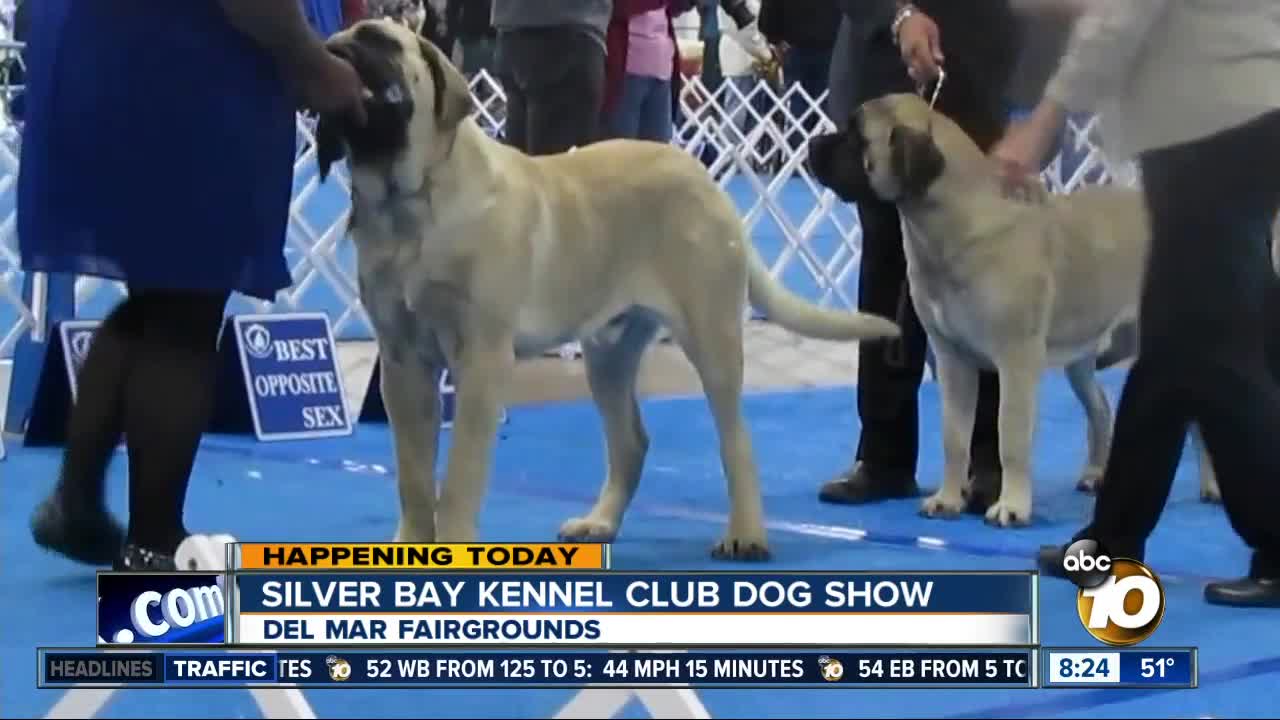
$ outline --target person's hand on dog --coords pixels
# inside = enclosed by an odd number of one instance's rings
[[[932,18],[920,12],[916,11],[904,20],[898,30],[897,39],[903,61],[907,65],[910,76],[918,83],[925,83],[935,79],[944,60],[940,39],[940,30]]]
[[[1028,119],[1012,124],[990,153],[996,164],[1007,193],[1013,196],[1025,195],[1032,184],[1038,184],[1038,176],[1062,128],[1064,117],[1060,107],[1051,102],[1042,102]]]
[[[364,102],[373,96],[364,85],[352,64],[319,46],[288,65],[285,70],[286,77],[295,91],[302,106],[323,115],[345,114],[360,127],[368,121]]]

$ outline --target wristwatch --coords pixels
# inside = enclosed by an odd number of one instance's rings
[[[899,45],[900,29],[907,19],[913,16],[918,12],[914,5],[908,3],[900,7],[894,17],[891,27],[894,45]]]

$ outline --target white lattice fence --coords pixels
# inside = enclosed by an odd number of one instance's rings
[[[709,171],[738,203],[747,229],[776,274],[791,288],[825,305],[852,307],[856,304],[856,278],[862,243],[856,213],[811,179],[804,165],[807,135],[833,127],[821,107],[822,98],[810,98],[799,85],[781,91],[764,82],[752,84],[726,83],[711,93],[696,77],[688,81],[681,99],[675,143],[703,159]],[[328,312],[340,338],[371,338],[370,325],[356,293],[353,247],[345,235],[349,206],[349,180],[341,168],[327,184],[318,183],[311,119],[299,115],[295,187],[286,251],[295,284],[269,303],[237,299],[232,310],[262,312],[305,310]],[[0,136],[0,358],[11,356],[18,339],[31,328],[32,311],[21,299],[23,276],[18,263],[15,211],[16,178],[20,160],[20,131],[4,112]],[[1046,180],[1055,190],[1069,190],[1085,182],[1104,182],[1113,178],[1093,138],[1094,120],[1071,122],[1064,152],[1047,171]],[[492,135],[500,136],[505,117],[505,99],[499,84],[483,72],[472,81],[479,123]],[[100,316],[121,297],[121,285],[82,277],[77,283],[77,314],[86,317]],[[0,53],[11,53],[16,46],[0,46]],[[1123,172],[1119,180],[1130,181],[1131,175]]]

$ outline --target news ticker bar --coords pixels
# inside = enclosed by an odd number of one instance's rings
[[[753,687],[802,688],[855,686],[865,688],[1075,688],[1090,687],[1186,689],[1198,687],[1198,651],[1194,648],[1092,648],[922,650],[900,649],[849,651],[737,649],[733,650],[653,652],[637,651],[523,651],[519,652],[402,650],[373,652],[344,649],[295,651],[115,650],[39,648],[38,687],[249,688],[294,685],[321,688],[386,687],[494,688],[611,686],[632,687],[680,685],[698,688]]]
[[[819,651],[740,650],[672,652],[583,652],[409,651],[377,652],[342,650],[274,651],[115,651],[43,648],[39,650],[39,688],[81,687],[178,688],[266,688],[292,685],[313,688],[432,687],[439,688],[622,687],[686,686],[697,688],[762,687],[777,688],[1029,688],[1037,685],[1038,667],[1034,649]]]

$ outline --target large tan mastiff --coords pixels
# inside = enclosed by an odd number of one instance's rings
[[[1135,321],[1150,235],[1141,192],[1123,187],[1093,186],[1065,195],[1010,199],[985,154],[960,128],[918,96],[903,93],[870,100],[855,113],[848,132],[816,138],[810,145],[810,166],[819,180],[849,202],[873,196],[896,204],[901,213],[912,301],[934,349],[941,391],[945,472],[941,489],[923,502],[922,512],[933,517],[954,517],[964,510],[979,368],[995,369],[1000,381],[999,430],[1003,471],[1001,495],[985,514],[988,522],[1004,527],[1030,522],[1032,499],[1029,465],[1040,378],[1047,367],[1062,367],[1088,418],[1088,457],[1077,487],[1090,492],[1100,483],[1111,440],[1111,409],[1095,377],[1096,354],[1118,325]],[[1216,500],[1218,493],[1208,458],[1201,455],[1202,496]]]
[[[323,118],[316,137],[323,174],[344,154],[350,159],[353,190],[352,237],[357,248],[361,299],[374,324],[382,365],[382,388],[393,430],[401,505],[399,538],[408,541],[472,541],[486,488],[500,408],[516,358],[581,338],[590,389],[603,419],[607,443],[607,476],[595,505],[585,516],[563,522],[563,538],[606,542],[615,536],[638,484],[648,443],[637,403],[635,378],[642,354],[661,325],[667,326],[699,373],[717,426],[731,503],[729,528],[713,554],[721,558],[762,559],[768,555],[761,494],[740,402],[743,380],[743,323],[748,300],[767,312],[770,319],[802,335],[842,341],[896,336],[897,326],[883,318],[820,309],[787,292],[769,273],[746,236],[735,206],[696,160],[671,145],[614,140],[552,157],[530,158],[488,137],[470,116],[472,102],[465,79],[436,48],[399,25],[362,22],[330,40],[330,50],[351,60],[371,92],[368,126],[356,128],[336,118]],[[457,411],[448,468],[437,499],[434,475],[440,419],[436,379],[447,365],[457,377]]]

